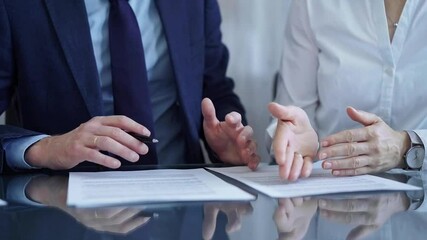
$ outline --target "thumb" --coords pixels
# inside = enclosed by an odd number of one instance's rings
[[[359,110],[354,109],[356,108],[351,107],[347,107],[347,113],[348,115],[352,120],[357,122],[365,126],[367,126],[372,125],[381,121],[383,121],[377,115]]]
[[[282,121],[288,121],[295,125],[301,124],[304,126],[310,126],[310,123],[307,115],[304,110],[298,107],[294,106],[284,106],[273,102],[268,105],[268,108],[273,117],[274,117]]]
[[[215,109],[215,108],[212,102],[209,98],[204,98],[202,101],[201,105],[203,117],[204,117],[204,121],[208,128],[209,127],[215,127],[218,123],[219,121],[216,116]]]

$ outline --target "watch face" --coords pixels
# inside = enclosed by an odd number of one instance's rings
[[[423,147],[417,146],[414,147],[408,150],[406,157],[406,161],[409,167],[414,169],[419,168],[421,168],[424,160],[425,151]]]

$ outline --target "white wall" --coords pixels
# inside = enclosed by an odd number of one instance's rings
[[[287,11],[290,0],[218,0],[220,5],[223,19],[222,27],[223,35],[223,40],[229,49],[231,58],[228,71],[228,75],[234,79],[236,83],[236,91],[241,98],[247,110],[247,114],[250,125],[255,129],[255,136],[259,145],[258,149],[264,162],[269,160],[264,141],[265,131],[268,124],[270,115],[267,109],[267,104],[272,100],[272,86],[274,74],[278,71],[281,57],[281,47]]]

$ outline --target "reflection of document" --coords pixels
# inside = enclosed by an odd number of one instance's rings
[[[419,188],[406,184],[370,175],[355,176],[349,177],[335,177],[331,175],[330,171],[326,171],[321,169],[315,169],[309,178],[304,179],[300,179],[295,182],[288,182],[280,179],[278,173],[278,166],[268,166],[262,165],[256,171],[252,171],[245,167],[213,168],[209,169],[220,173],[235,179],[269,196],[278,198],[285,197],[293,197],[315,195],[333,193],[356,192],[364,191],[387,190],[419,190]]]
[[[0,206],[4,206],[8,204],[7,203],[1,199],[0,200]]]
[[[67,204],[75,206],[94,206],[124,204],[134,203],[188,201],[247,200],[254,200],[254,196],[247,193],[234,186],[227,183],[203,169],[191,169],[187,170],[157,170],[114,172],[80,173],[70,173]]]

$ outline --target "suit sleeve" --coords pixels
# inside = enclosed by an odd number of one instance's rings
[[[4,0],[0,0],[0,112],[4,113],[8,107],[11,101],[13,95],[16,82],[14,58],[13,53],[12,34],[11,32],[9,19]],[[11,172],[11,169],[6,165],[4,146],[4,141],[8,139],[18,138],[24,136],[38,135],[38,133],[16,127],[5,125],[0,125],[0,173]]]
[[[209,97],[213,102],[215,106],[218,118],[218,119],[223,120],[228,113],[235,111],[241,114],[246,125],[245,110],[238,97],[234,92],[234,83],[232,79],[226,77],[226,73],[229,59],[229,53],[227,48],[222,42],[222,35],[220,29],[221,19],[219,7],[216,0],[206,0],[205,9],[205,57],[203,97]]]
[[[205,57],[204,78],[203,87],[203,97],[207,97],[211,99],[215,107],[217,117],[220,121],[224,120],[227,114],[233,111],[240,113],[242,116],[243,125],[247,124],[245,113],[245,110],[239,98],[234,91],[234,81],[230,78],[226,77],[226,73],[229,60],[229,53],[227,47],[222,42],[222,34],[220,30],[221,18],[219,6],[217,0],[205,0]],[[214,162],[221,162],[214,152],[209,147],[205,140],[205,145],[211,161]]]

